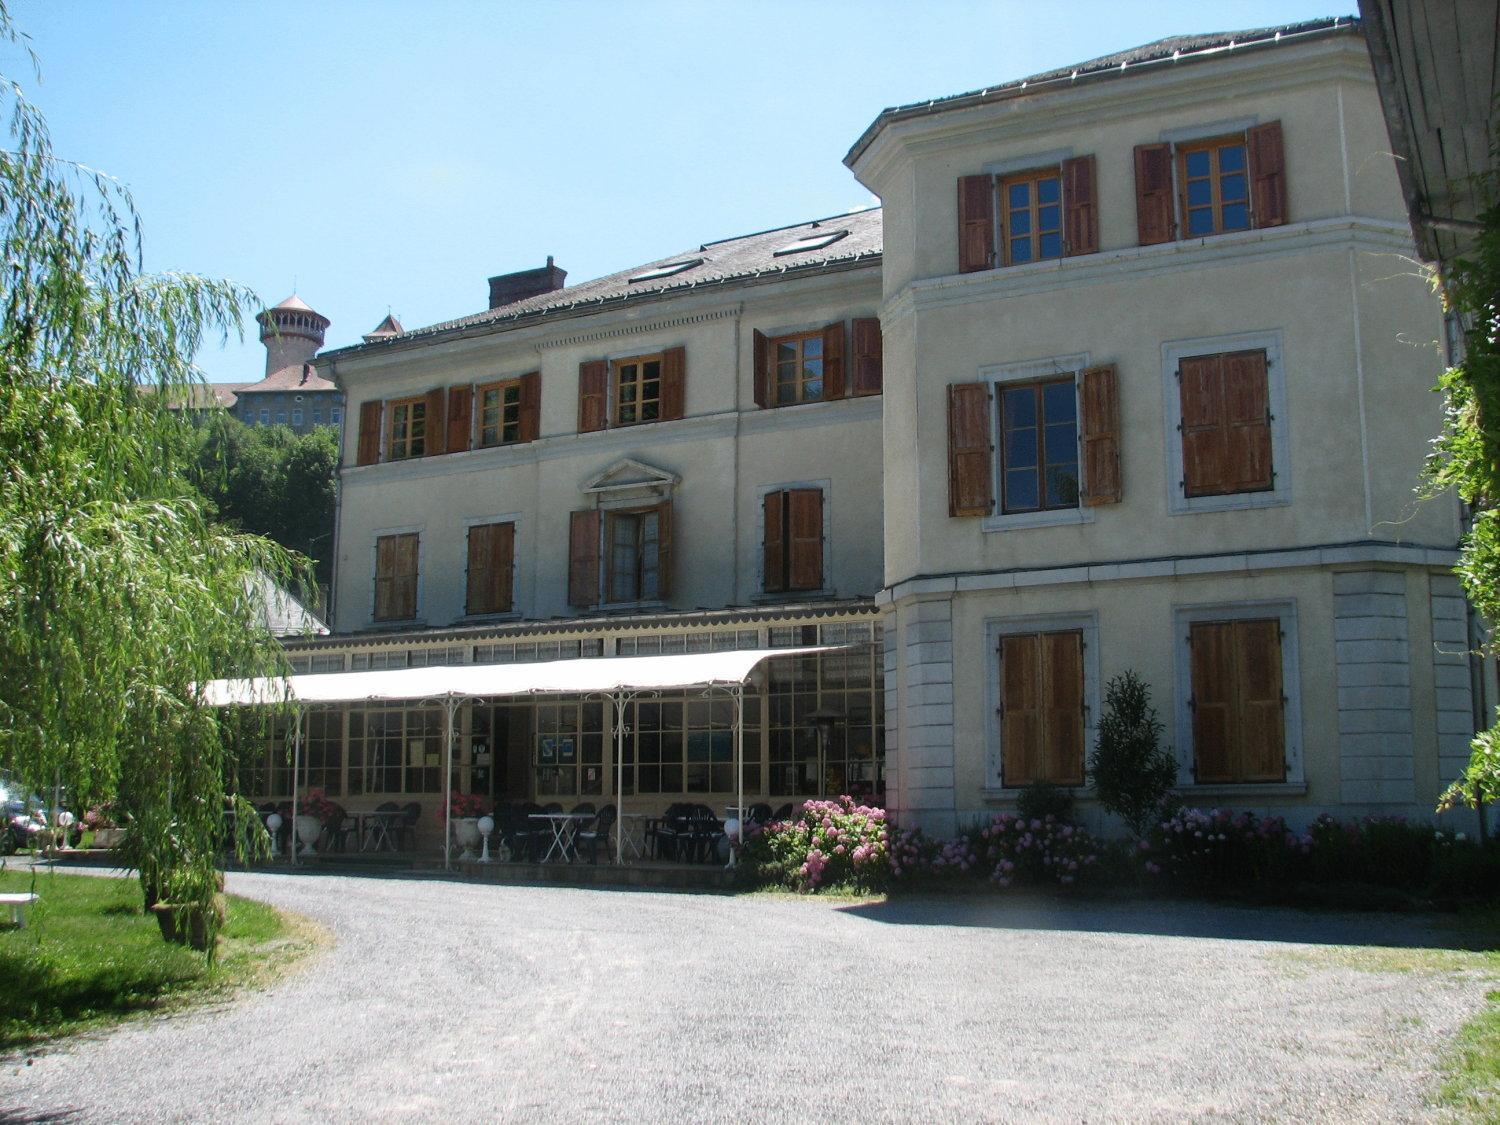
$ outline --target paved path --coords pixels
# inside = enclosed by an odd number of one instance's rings
[[[232,1006],[140,1022],[0,1067],[0,1120],[441,1120],[666,1121],[1293,1118],[1387,1121],[1422,1117],[1434,1051],[1480,1004],[1485,984],[1477,976],[1363,971],[1328,944],[1440,946],[1444,936],[1420,922],[1173,905],[1060,905],[933,900],[864,905],[833,901],[502,886],[456,882],[255,874],[231,876],[230,889],[302,912],[333,928],[339,942],[310,968]]]

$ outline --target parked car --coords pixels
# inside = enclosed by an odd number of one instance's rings
[[[37,794],[33,793],[27,796],[7,783],[0,782],[0,814],[3,818],[3,829],[0,833],[0,855],[9,855],[21,849],[34,847],[38,836],[46,831],[51,818],[50,811]],[[73,819],[64,833],[64,843],[74,847],[82,840],[82,824]],[[67,812],[65,804],[61,811]]]

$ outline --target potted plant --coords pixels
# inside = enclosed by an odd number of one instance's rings
[[[464,848],[460,859],[471,860],[476,858],[475,848],[480,845],[481,837],[478,827],[478,818],[484,814],[485,799],[479,795],[454,792],[450,798],[447,815],[453,818],[453,829],[457,842]]]
[[[325,826],[336,826],[336,822],[342,820],[342,810],[327,798],[325,791],[321,788],[314,788],[299,800],[295,821],[297,836],[303,845],[299,855],[308,856],[315,854],[314,846]]]

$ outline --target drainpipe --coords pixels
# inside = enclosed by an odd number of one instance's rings
[[[339,557],[343,467],[344,457],[344,434],[349,418],[347,390],[339,380],[335,360],[330,357],[328,361],[330,379],[344,396],[344,403],[339,438],[339,450],[336,468],[334,527],[332,533],[330,579],[326,622],[331,632],[338,632],[334,624],[336,617],[336,594],[338,590]]]

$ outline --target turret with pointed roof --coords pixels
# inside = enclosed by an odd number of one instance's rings
[[[272,308],[258,314],[257,319],[261,326],[260,339],[267,349],[266,376],[269,377],[289,367],[299,367],[311,360],[323,343],[330,320],[314,311],[294,293]]]

